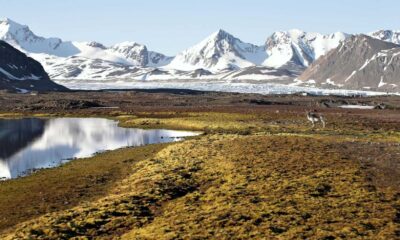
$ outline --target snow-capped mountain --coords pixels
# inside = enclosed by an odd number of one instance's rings
[[[0,38],[41,63],[51,79],[60,80],[82,79],[89,80],[174,80],[202,79],[213,80],[262,80],[286,82],[297,77],[317,60],[335,49],[343,42],[354,36],[341,32],[325,35],[318,33],[310,33],[299,30],[280,31],[272,34],[263,45],[257,45],[245,42],[223,30],[217,31],[196,45],[185,50],[174,57],[169,57],[157,52],[150,51],[145,45],[134,42],[123,42],[108,47],[96,41],[86,42],[64,41],[58,38],[45,38],[34,34],[28,26],[17,23],[9,19],[0,20]],[[400,31],[382,30],[368,34],[372,37],[383,41],[400,44]]]
[[[374,38],[376,38],[380,40],[389,42],[397,44],[400,44],[400,31],[386,30],[381,30],[367,34],[370,36]]]
[[[346,39],[349,35],[345,33],[339,32],[328,35],[324,35],[317,33],[307,33],[297,29],[293,30],[281,32],[276,32],[268,38],[265,44],[265,49],[267,53],[267,57],[263,64],[265,66],[282,68],[292,68],[296,66],[301,67],[307,67],[314,61],[331,50],[337,47],[339,43]]]
[[[258,46],[250,43],[246,43],[223,30],[217,31],[196,45],[180,53],[175,57],[168,57],[162,54],[148,50],[146,46],[135,42],[125,42],[109,47],[97,42],[85,42],[63,41],[58,38],[46,38],[35,35],[27,26],[19,24],[9,19],[0,21],[0,39],[5,41],[42,63],[45,69],[53,79],[120,79],[131,78],[144,80],[155,77],[166,79],[185,78],[189,79],[198,78],[225,78],[229,75],[233,78],[238,72],[250,74],[246,77],[241,74],[241,78],[253,78],[268,80],[272,78],[286,78],[299,73],[314,60],[336,46],[347,35],[338,33],[330,36],[326,36],[319,34],[310,34],[297,30],[286,32],[277,32],[268,39],[265,45]],[[290,71],[269,71],[271,68],[285,69]],[[276,72],[288,75],[278,76]],[[262,69],[266,66],[268,70]],[[226,74],[230,70],[231,74]]]
[[[223,30],[219,30],[198,44],[178,54],[168,67],[173,69],[190,70],[202,68],[215,72],[228,69],[235,69],[253,66],[263,66],[293,70],[302,70],[318,58],[338,46],[340,42],[346,39],[350,35],[340,32],[329,35],[324,35],[317,33],[308,33],[298,30],[292,30],[284,32],[276,32],[269,37],[264,46],[257,46],[249,43],[245,43]]]
[[[58,38],[46,38],[40,37],[36,35],[30,30],[28,26],[17,23],[7,18],[0,21],[0,39],[5,41],[17,48],[23,51],[31,53],[44,53],[57,56],[64,57],[70,56],[76,54],[80,52],[78,48],[71,42],[64,42]]]
[[[94,61],[101,62],[105,65],[122,64],[127,66],[144,67],[156,67],[168,64],[173,59],[157,52],[149,51],[145,45],[133,42],[126,42],[114,45],[109,48],[98,42],[79,42],[63,41],[58,38],[46,38],[35,35],[28,26],[17,23],[9,19],[0,20],[0,40],[3,40],[41,62],[45,68],[50,74],[51,78],[56,76],[54,74],[59,75],[52,67],[60,62],[65,62],[65,68],[70,69],[75,67],[75,65],[67,65],[77,59],[81,62],[90,62]],[[90,70],[96,71],[95,68]],[[46,62],[42,62],[45,58]]]
[[[230,69],[230,70],[259,65],[263,62],[266,57],[266,54],[263,48],[249,43],[244,43],[244,42],[223,30],[219,30],[196,45],[178,54],[171,63],[167,67],[171,69],[187,70],[204,69],[215,72]]]

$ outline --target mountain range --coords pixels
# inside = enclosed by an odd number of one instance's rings
[[[191,79],[196,78],[219,79],[248,79],[265,80],[290,78],[304,70],[307,66],[317,58],[338,45],[343,40],[349,35],[342,33],[337,33],[329,35],[324,35],[316,33],[308,33],[298,30],[293,30],[285,32],[277,32],[265,40],[265,44],[260,46],[244,42],[223,30],[215,32],[198,44],[179,53],[174,57],[170,57],[163,54],[148,50],[145,45],[134,42],[126,42],[107,47],[97,42],[84,42],[64,41],[58,38],[46,38],[38,36],[30,30],[28,26],[17,23],[9,19],[0,20],[0,39],[5,41],[42,63],[52,79],[132,79],[141,80],[164,79]]]
[[[64,41],[58,38],[46,38],[38,36],[30,30],[28,26],[17,23],[9,19],[0,20],[0,38],[41,63],[51,79],[60,80],[77,80],[81,79],[90,80],[183,80],[196,79],[219,80],[267,80],[273,82],[290,83],[294,80],[301,85],[339,88],[346,87],[354,89],[393,90],[397,85],[395,72],[388,72],[390,68],[398,69],[393,65],[398,63],[392,59],[397,59],[397,50],[388,50],[397,47],[400,42],[400,31],[381,30],[363,35],[356,35],[339,32],[328,34],[312,33],[296,30],[276,32],[267,37],[264,44],[258,45],[244,42],[231,34],[223,30],[218,30],[194,46],[187,49],[174,56],[169,56],[149,50],[145,45],[134,42],[123,42],[109,47],[95,41],[85,42]],[[381,61],[387,61],[388,65],[382,73],[376,70],[373,74],[365,71],[372,67],[373,62],[381,67]],[[371,44],[360,43],[360,39],[368,39]],[[386,77],[385,74],[394,74],[393,81]],[[358,66],[358,64],[369,62],[367,67]],[[367,84],[362,85],[365,78],[371,78]],[[365,47],[371,48],[370,51],[363,51]],[[354,49],[350,51],[343,53],[344,49]],[[376,45],[372,42],[381,42]],[[351,82],[347,78],[351,76]]]

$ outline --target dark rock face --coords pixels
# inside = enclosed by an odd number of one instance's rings
[[[194,71],[191,76],[194,78],[203,76],[207,76],[213,74],[209,71],[204,69],[198,69]]]
[[[89,42],[88,45],[89,46],[102,49],[104,50],[107,49],[103,44],[97,42],[91,41],[93,42]]]
[[[314,80],[317,86],[328,87],[335,87],[348,89],[365,90],[390,91],[400,91],[400,46],[395,44],[376,39],[363,35],[358,35],[350,38],[326,55],[320,58],[309,67],[298,79],[305,81]]]
[[[0,88],[14,92],[37,91],[66,91],[66,88],[51,81],[46,73],[40,63],[27,56],[4,41],[0,41]]]

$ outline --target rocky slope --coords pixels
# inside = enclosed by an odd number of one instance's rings
[[[387,91],[398,91],[400,84],[400,69],[400,46],[390,42],[383,41],[364,35],[358,35],[350,38],[338,46],[338,47],[316,61],[298,78],[301,80],[318,86],[329,87],[336,87],[348,89],[357,89]]]
[[[43,91],[63,91],[67,89],[51,81],[46,73],[40,63],[31,58],[28,57],[23,53],[14,48],[4,41],[0,41],[0,89],[4,89],[16,92],[26,92],[34,90]]]

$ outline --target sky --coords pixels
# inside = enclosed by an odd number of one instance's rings
[[[144,44],[151,50],[157,51],[171,56],[197,43],[219,29],[223,29],[244,41],[256,44],[263,44],[268,36],[275,31],[287,30],[295,28],[313,32],[330,33],[340,31],[351,33],[369,32],[380,29],[400,29],[400,0],[394,0],[257,0],[0,0],[0,18],[7,17],[15,21],[29,26],[33,32],[40,36],[49,37],[58,37],[64,40],[83,41],[97,41],[109,46],[116,43],[126,41],[134,41]]]

